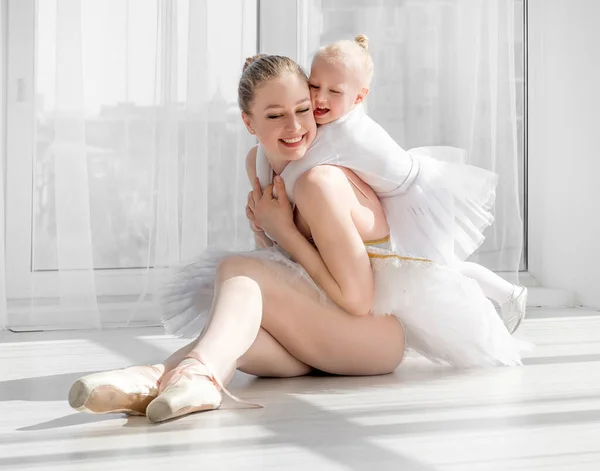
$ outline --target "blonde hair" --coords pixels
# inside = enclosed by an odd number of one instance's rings
[[[266,82],[273,79],[280,78],[287,73],[294,74],[308,83],[308,78],[306,72],[293,60],[284,56],[259,54],[254,56],[247,58],[243,66],[242,75],[239,82],[238,89],[238,102],[240,109],[249,115],[257,89]]]
[[[352,40],[341,40],[325,46],[320,49],[315,57],[321,56],[333,63],[349,64],[347,60],[350,57],[357,59],[357,64],[363,74],[363,77],[366,82],[367,89],[369,87],[373,76],[373,63],[372,58],[368,50],[368,39],[366,35],[360,34]]]

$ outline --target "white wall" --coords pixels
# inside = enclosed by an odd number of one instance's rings
[[[6,0],[0,0],[0,230],[0,330],[4,329],[7,323],[6,314],[6,286],[5,267],[4,263],[5,257],[5,237],[4,228],[2,223],[5,219],[5,201],[6,175],[5,171],[6,167],[6,105],[6,55],[5,50],[7,42],[7,24],[6,20],[7,8],[7,4]]]
[[[528,70],[529,110],[529,271],[546,287],[564,288],[574,291],[578,302],[583,305],[600,308],[600,26],[600,0],[529,0],[529,53]]]

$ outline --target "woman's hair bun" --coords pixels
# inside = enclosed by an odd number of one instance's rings
[[[266,54],[258,54],[247,58],[243,66],[242,72],[244,72],[247,68],[248,66],[254,62],[255,62],[261,58],[266,56]]]

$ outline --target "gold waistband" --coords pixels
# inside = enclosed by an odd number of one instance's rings
[[[368,256],[371,258],[385,259],[390,258],[395,258],[400,260],[413,261],[418,261],[423,262],[432,263],[432,260],[420,258],[406,257],[395,254],[384,254],[368,253]]]
[[[365,241],[364,244],[368,246],[373,245],[377,245],[388,242],[390,241],[390,237],[389,235],[385,237],[380,239],[369,241]]]

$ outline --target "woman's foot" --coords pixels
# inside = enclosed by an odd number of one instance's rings
[[[151,402],[147,408],[146,415],[151,422],[160,422],[196,412],[218,409],[222,404],[221,385],[205,364],[193,357],[186,357],[175,369],[165,374],[160,383],[158,397]]]
[[[526,312],[527,294],[527,288],[523,286],[515,286],[512,294],[501,306],[501,316],[504,323],[509,332],[512,334],[518,329],[525,317]]]
[[[78,379],[71,387],[68,398],[70,406],[79,411],[97,414],[108,413],[125,413],[131,415],[145,415],[148,404],[158,396],[158,383],[162,373],[161,367],[155,366],[134,366],[128,368],[91,374]]]

